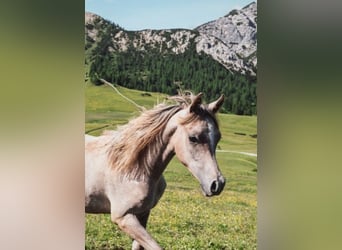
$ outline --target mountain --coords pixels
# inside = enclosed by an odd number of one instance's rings
[[[131,48],[133,48],[138,51],[143,51],[156,50],[161,53],[169,53],[180,54],[185,52],[189,48],[190,42],[194,38],[198,36],[198,32],[190,30],[180,29],[152,30],[148,29],[139,31],[127,31],[114,24],[113,24],[117,29],[110,31],[112,32],[111,37],[112,43],[109,48],[109,52],[117,51],[118,52],[124,52]],[[108,28],[109,23],[96,14],[86,12],[85,17],[85,31],[88,42],[93,43],[101,39],[101,33],[103,30]]]
[[[256,55],[257,43],[257,6],[254,1],[240,10],[233,10],[225,16],[218,19],[199,26],[193,30],[180,29],[166,30],[145,30],[132,32],[119,28],[118,32],[112,37],[113,44],[108,51],[126,51],[130,45],[141,51],[147,51],[152,48],[157,49],[161,52],[172,52],[176,54],[183,53],[189,46],[190,41],[193,39],[198,53],[202,51],[210,56],[231,71],[245,74],[256,75],[257,67],[257,59]],[[86,36],[96,41],[99,30],[96,29],[96,19],[99,22],[106,22],[99,16],[92,13],[86,12],[85,17],[86,31]]]
[[[203,51],[211,56],[225,66],[226,68],[243,73],[256,74],[257,62],[256,52],[257,48],[257,4],[254,2],[239,10],[234,10],[225,16],[197,27],[195,30],[199,31],[200,35],[196,40],[197,47],[197,51]]]
[[[240,10],[233,10],[223,17],[199,26],[195,29],[176,29],[128,31],[116,24],[104,19],[96,14],[85,12],[85,58],[91,81],[96,84],[100,84],[97,78],[103,78],[110,82],[130,88],[134,88],[147,91],[157,91],[169,94],[174,94],[179,86],[198,92],[203,91],[208,99],[215,99],[221,92],[227,96],[224,106],[224,111],[239,114],[256,114],[256,73],[257,69],[256,48],[256,3],[253,2]]]

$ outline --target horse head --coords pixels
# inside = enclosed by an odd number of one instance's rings
[[[205,196],[219,195],[223,189],[225,184],[225,179],[220,172],[215,153],[217,145],[221,137],[221,135],[215,115],[223,103],[224,99],[223,95],[215,101],[207,105],[202,104],[201,93],[196,96],[193,96],[190,104],[182,110],[174,117],[173,122],[176,123],[174,133],[171,139],[172,146],[177,157],[189,170],[192,174],[200,183],[203,192]]]

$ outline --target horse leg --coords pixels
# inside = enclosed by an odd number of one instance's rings
[[[148,218],[150,213],[150,209],[149,211],[143,214],[141,214],[137,215],[137,217],[141,225],[146,229]],[[143,250],[144,248],[135,240],[133,240],[132,245],[132,250]]]
[[[155,201],[153,205],[153,208],[157,204],[163,194],[165,190],[167,185],[165,180],[163,176],[161,176],[156,188]],[[137,217],[143,227],[146,229],[146,227],[148,219],[150,213],[150,209],[149,211],[143,214],[137,215]],[[132,246],[132,250],[143,250],[143,246],[142,248],[139,243],[135,240],[133,240]]]
[[[119,227],[132,238],[135,240],[142,246],[146,249],[155,250],[160,250],[162,249],[146,230],[135,215],[131,214],[127,214],[122,217],[118,218],[112,218],[113,221],[118,224]],[[147,223],[147,218],[146,221]]]

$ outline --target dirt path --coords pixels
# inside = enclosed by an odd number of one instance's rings
[[[127,101],[131,103],[139,109],[139,110],[144,111],[145,109],[144,107],[139,105],[135,102],[122,94],[114,85],[101,78],[102,79],[98,79],[102,82],[106,84],[115,90],[117,93],[118,94]]]
[[[227,152],[228,153],[236,153],[245,155],[257,157],[257,154],[253,153],[244,152],[236,151],[222,150],[216,150],[216,152],[223,153]]]

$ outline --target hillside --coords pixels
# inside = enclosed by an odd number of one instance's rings
[[[85,13],[85,43],[86,65],[91,81],[96,84],[100,84],[99,77],[108,81],[125,87],[147,91],[175,94],[180,86],[185,89],[189,89],[195,92],[205,92],[208,99],[213,99],[223,92],[227,97],[223,107],[223,112],[245,115],[256,114],[256,71],[257,67],[256,52],[256,4],[252,3],[241,10],[232,11],[225,16],[217,20],[206,23],[193,30],[180,29],[128,31],[115,24],[92,13]]]

